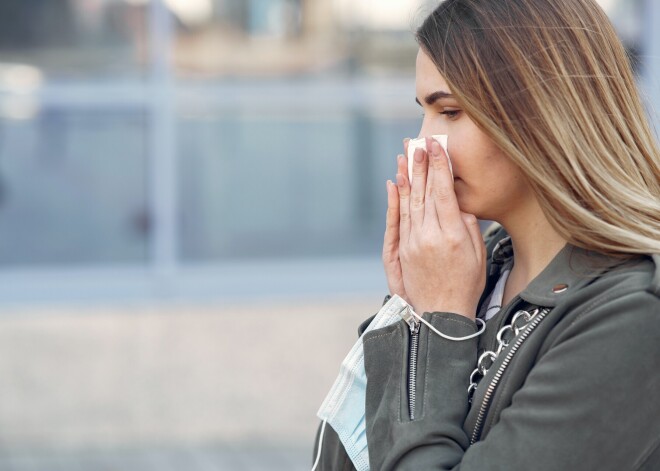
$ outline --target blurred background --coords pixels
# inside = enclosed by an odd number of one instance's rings
[[[414,100],[415,27],[439,0],[1,0],[0,5],[0,470],[309,470],[318,408],[338,372],[338,365],[356,338],[356,325],[378,309],[386,288],[379,261],[385,212],[385,180],[392,177],[403,137],[417,135],[421,114]],[[630,52],[651,114],[660,104],[660,3],[656,0],[601,0]]]

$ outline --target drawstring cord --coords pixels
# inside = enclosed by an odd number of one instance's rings
[[[475,333],[467,336],[461,337],[453,337],[443,333],[439,331],[433,326],[428,322],[420,316],[408,305],[408,310],[411,315],[418,321],[422,322],[430,329],[439,336],[448,340],[455,341],[462,341],[477,337],[484,333],[486,327],[486,323],[482,319],[478,318],[475,319],[475,322],[481,323],[480,329]]]
[[[323,440],[324,432],[327,421],[327,419],[324,419],[322,425],[319,438],[318,445],[318,450],[316,459],[313,465],[313,467],[311,471],[315,471],[319,463],[320,459]]]

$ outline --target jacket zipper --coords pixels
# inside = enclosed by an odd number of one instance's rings
[[[415,420],[416,387],[417,366],[418,354],[419,338],[420,322],[417,321],[411,316],[408,322],[410,327],[411,337],[409,356],[408,373],[408,399],[410,420]]]
[[[504,371],[508,366],[512,358],[525,340],[529,335],[551,310],[546,308],[539,312],[536,316],[520,335],[516,341],[511,347],[488,387],[484,396],[473,432],[471,439],[471,444],[475,444],[480,435],[486,412],[488,408],[494,392],[502,376]]]

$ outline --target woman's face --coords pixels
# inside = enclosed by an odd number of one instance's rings
[[[419,137],[441,134],[448,134],[448,153],[452,161],[454,177],[454,187],[460,209],[481,219],[493,220],[503,223],[521,208],[534,200],[531,189],[520,171],[475,124],[460,107],[443,77],[427,54],[420,49],[416,62],[416,90],[417,100],[424,110],[424,115]]]

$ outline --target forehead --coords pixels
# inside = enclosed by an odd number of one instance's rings
[[[420,48],[417,55],[416,64],[416,90],[418,95],[425,95],[440,90],[448,92],[451,92],[444,78],[428,55]]]

